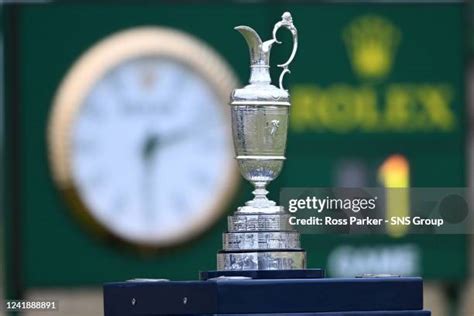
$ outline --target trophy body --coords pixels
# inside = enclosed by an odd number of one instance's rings
[[[282,88],[282,78],[289,71],[287,67],[294,57],[297,46],[297,33],[289,13],[284,13],[281,21],[276,24],[273,31],[273,39],[263,42],[254,30],[246,26],[235,27],[245,38],[249,46],[251,61],[251,70],[249,84],[243,88],[234,90],[231,96],[231,108],[232,126],[236,157],[242,176],[254,185],[254,198],[239,208],[233,215],[228,217],[228,231],[223,234],[223,250],[218,253],[217,268],[222,271],[243,270],[281,270],[304,269],[306,265],[306,254],[300,247],[299,233],[293,230],[288,221],[289,217],[282,207],[267,198],[266,186],[280,174],[285,158],[285,154],[290,103],[288,91]],[[280,88],[272,85],[269,72],[269,56],[272,45],[277,42],[276,33],[280,27],[285,27],[293,33],[294,47],[289,60],[280,66],[284,69],[280,77]]]
[[[232,107],[232,120],[235,149],[240,171],[243,177],[250,182],[254,184],[256,191],[264,189],[267,184],[278,176],[283,166],[284,156],[286,144],[286,139],[288,116],[288,107],[267,106],[263,107],[250,105],[240,105]],[[254,200],[250,205],[256,207],[252,209],[241,208],[240,212],[266,212],[265,208],[274,204],[267,200],[259,193],[266,194],[264,191],[258,191]]]
[[[235,149],[240,170],[244,178],[252,183],[268,183],[276,178],[282,169],[286,145],[286,139],[288,120],[288,107],[266,106],[241,105],[232,107],[232,116],[233,134],[235,142]]]

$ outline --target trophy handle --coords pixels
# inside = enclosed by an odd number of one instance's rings
[[[297,30],[293,24],[293,20],[291,15],[289,12],[285,12],[282,16],[282,20],[275,24],[273,31],[273,39],[275,43],[280,44],[282,43],[277,40],[276,33],[280,27],[284,27],[288,29],[292,33],[293,39],[293,48],[291,54],[289,58],[285,63],[277,65],[278,67],[283,68],[283,70],[280,75],[279,80],[279,87],[284,90],[283,85],[283,79],[286,73],[292,73],[288,68],[289,65],[293,60],[296,54],[297,49],[298,45],[298,41]]]

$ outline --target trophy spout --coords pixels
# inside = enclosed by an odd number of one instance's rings
[[[250,27],[246,26],[238,26],[234,28],[234,29],[240,32],[245,39],[249,48],[250,56],[250,61],[251,73],[249,81],[252,84],[258,83],[267,84],[271,82],[271,79],[269,71],[270,53],[272,45],[277,41],[273,39],[263,42],[258,34],[255,30]]]
[[[289,65],[295,57],[298,46],[298,37],[296,28],[293,24],[293,20],[291,15],[289,12],[285,12],[282,16],[282,20],[275,24],[273,31],[273,38],[264,42],[261,39],[257,32],[249,26],[237,26],[234,29],[240,32],[245,39],[248,45],[250,53],[250,65],[251,69],[250,80],[249,80],[251,84],[267,84],[271,83],[269,68],[270,51],[274,43],[281,44],[281,43],[277,38],[277,32],[282,26],[291,32],[293,39],[293,48],[289,59],[284,63],[277,65],[284,70],[280,73],[279,82],[279,88],[283,90],[283,79],[286,74],[290,72]]]

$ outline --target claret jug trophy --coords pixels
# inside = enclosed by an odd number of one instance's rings
[[[288,270],[305,268],[305,253],[300,247],[299,234],[290,227],[288,217],[283,208],[267,198],[266,186],[279,175],[284,162],[287,135],[290,98],[288,91],[283,88],[283,77],[291,71],[287,68],[297,52],[297,32],[290,13],[284,12],[282,19],[273,27],[273,38],[263,42],[255,30],[247,26],[239,26],[234,29],[240,32],[248,44],[250,53],[250,77],[248,86],[232,91],[231,104],[232,129],[236,155],[241,175],[255,186],[254,198],[238,209],[233,216],[228,217],[228,230],[223,237],[223,249],[218,255],[218,270]],[[271,50],[274,45],[282,43],[277,39],[277,31],[282,27],[287,28],[293,36],[293,48],[288,61],[278,66],[283,69],[280,75],[278,88],[271,84],[269,64]]]

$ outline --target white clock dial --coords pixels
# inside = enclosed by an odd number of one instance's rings
[[[163,245],[175,243],[201,231],[216,219],[218,213],[223,211],[222,196],[228,193],[230,183],[234,181],[235,169],[226,106],[219,91],[204,75],[184,61],[168,56],[146,53],[124,60],[103,72],[84,94],[73,118],[69,120],[68,167],[74,189],[92,218],[114,235],[131,242],[148,245]]]

